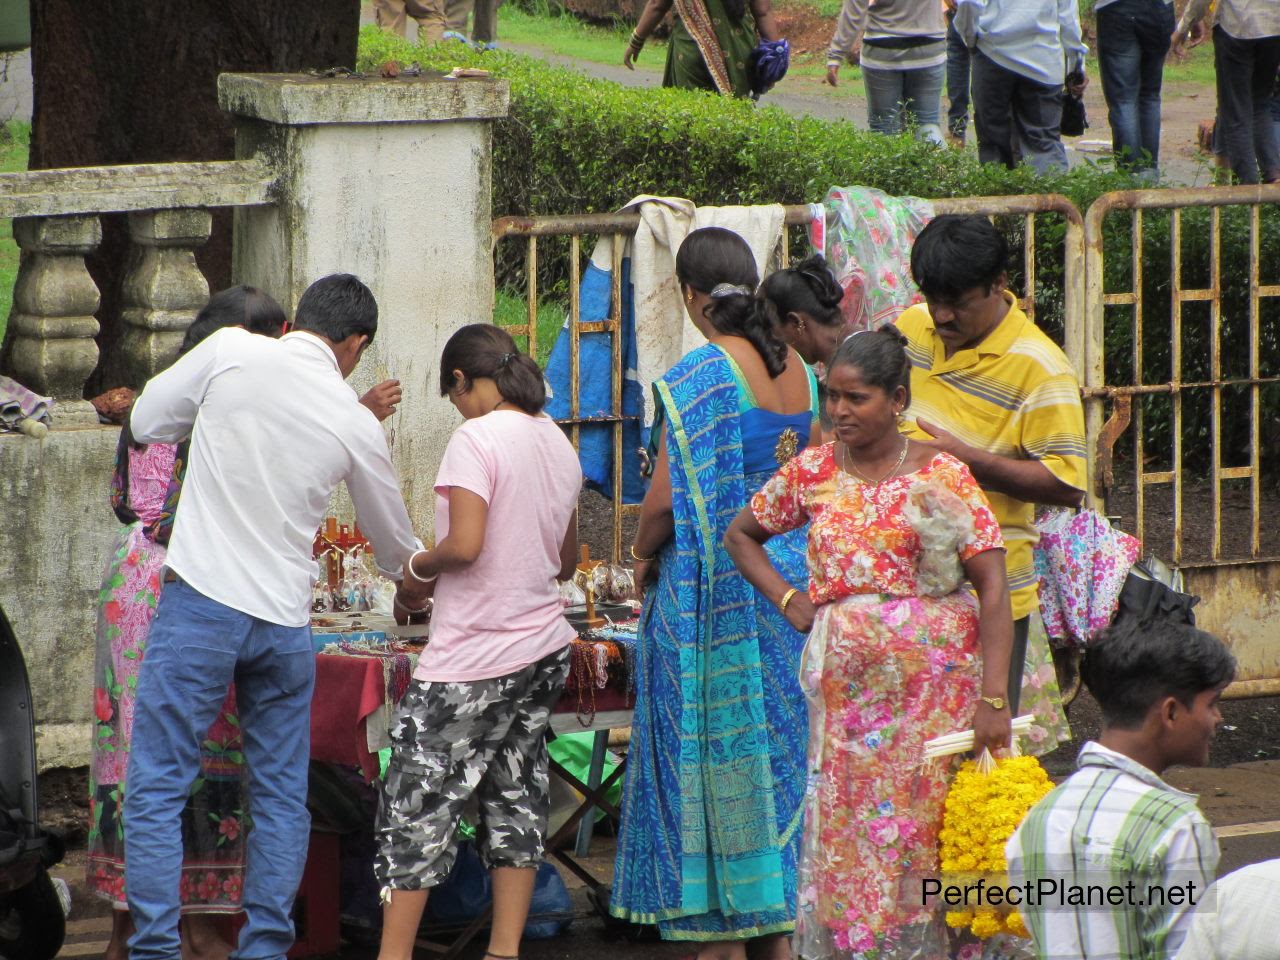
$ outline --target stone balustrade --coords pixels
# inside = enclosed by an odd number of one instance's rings
[[[232,279],[268,290],[291,316],[307,284],[330,272],[352,272],[369,284],[379,303],[379,334],[350,380],[359,392],[388,375],[403,380],[406,398],[385,428],[406,501],[420,536],[430,537],[435,495],[431,481],[458,415],[437,391],[439,350],[456,327],[493,317],[490,123],[507,112],[506,82],[480,77],[331,78],[275,75],[225,75],[219,82],[219,97],[236,125],[236,161],[208,163],[154,164],[0,174],[0,217],[13,218],[22,258],[0,369],[55,397],[55,425],[42,440],[0,432],[0,554],[17,574],[0,581],[0,602],[27,656],[38,726],[38,750],[41,767],[83,765],[93,737],[94,635],[102,569],[120,527],[107,501],[119,430],[100,424],[81,396],[99,360],[139,386],[172,356],[187,325],[208,294],[194,256],[209,235],[211,207],[234,207]],[[99,296],[84,262],[101,240],[100,213],[128,213],[132,248],[122,276],[120,336],[96,337]],[[346,496],[331,503],[331,512],[350,515]]]
[[[208,284],[195,263],[195,251],[209,239],[211,223],[210,207],[264,206],[273,202],[275,178],[259,158],[224,162],[111,166],[0,174],[0,217],[14,217],[14,235],[22,254],[0,366],[0,370],[32,389],[54,398],[55,424],[68,425],[97,423],[95,411],[83,398],[84,386],[99,362],[97,310],[100,294],[84,263],[102,239],[98,214],[127,212],[133,249],[123,281],[122,312],[126,333],[106,349],[121,351],[128,380],[136,388],[173,359],[185,330],[209,295]]]

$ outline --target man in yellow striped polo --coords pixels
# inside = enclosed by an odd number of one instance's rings
[[[1010,706],[1017,711],[1030,616],[1039,607],[1032,551],[1039,536],[1033,524],[1035,504],[1075,507],[1081,503],[1086,482],[1086,441],[1078,380],[1061,349],[1028,319],[1007,287],[1008,247],[1001,233],[983,216],[938,216],[921,231],[912,249],[910,266],[926,302],[906,310],[896,324],[907,338],[911,372],[911,419],[902,426],[906,434],[964,461],[987,494],[1004,535],[1015,635],[1009,687]]]

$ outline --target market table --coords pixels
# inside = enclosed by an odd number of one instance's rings
[[[405,631],[370,615],[347,615],[334,624],[334,633],[316,632],[316,678],[311,711],[311,759],[360,769],[367,782],[379,775],[378,751],[390,745],[389,729],[394,709],[410,683],[417,653]],[[581,801],[547,843],[547,851],[591,888],[599,885],[598,880],[573,857],[586,855],[597,808],[617,822],[621,812],[604,797],[625,770],[625,760],[603,778],[609,730],[630,725],[635,700],[617,644],[603,639],[578,638],[575,642],[570,678],[550,721],[549,737],[574,732],[595,732],[591,762],[585,782],[551,758],[550,771],[581,795]],[[445,960],[456,956],[491,920],[487,910],[459,932],[446,948],[421,940],[419,946],[442,951]],[[561,849],[577,832],[574,856]]]

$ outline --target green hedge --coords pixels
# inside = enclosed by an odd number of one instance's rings
[[[614,210],[639,193],[684,196],[700,204],[803,203],[821,200],[831,186],[861,184],[895,194],[932,198],[1061,192],[1083,213],[1101,193],[1144,186],[1132,176],[1103,165],[1085,164],[1065,174],[1040,176],[1026,166],[1012,171],[979,163],[973,152],[934,147],[908,136],[886,137],[859,130],[852,122],[793,117],[782,110],[691,91],[624,87],[501,50],[481,53],[456,42],[421,48],[368,27],[361,35],[359,68],[371,72],[388,59],[443,71],[457,66],[482,67],[511,82],[511,115],[494,126],[493,215],[571,214]],[[1144,381],[1149,383],[1169,380],[1170,235],[1165,214],[1148,216],[1143,252],[1146,311]],[[1224,357],[1234,373],[1245,351],[1244,310],[1247,298],[1248,233],[1243,210],[1223,215]],[[1037,222],[1038,320],[1051,334],[1060,332],[1062,320],[1061,274],[1063,225],[1052,217]],[[1208,212],[1194,210],[1184,216],[1185,287],[1202,283],[1208,269]],[[1126,215],[1115,215],[1106,229],[1107,290],[1128,289],[1132,244]],[[1202,320],[1188,307],[1183,346],[1185,380],[1204,373],[1208,347]],[[1107,356],[1113,382],[1127,382],[1133,348],[1129,323],[1108,323]],[[1151,450],[1172,448],[1168,401],[1148,400],[1147,439]],[[565,296],[564,258],[550,255],[550,243],[540,247],[540,287],[549,299]],[[1207,454],[1207,418],[1196,417],[1184,427],[1184,452],[1192,464],[1204,465]],[[1247,444],[1247,417],[1224,417],[1224,446],[1233,461]],[[1263,332],[1264,375],[1280,364],[1275,319],[1269,316]],[[512,258],[499,261],[499,279],[518,297],[519,258],[512,246]],[[1266,212],[1267,250],[1275,250],[1280,234],[1274,210]],[[1280,423],[1280,397],[1268,398],[1263,417]],[[1001,224],[1020,248],[1021,219],[1010,218]]]
[[[494,214],[558,214],[613,210],[640,192],[685,196],[701,204],[800,203],[820,200],[832,185],[855,183],[879,188],[893,194],[932,197],[1057,192],[1065,193],[1083,210],[1099,193],[1136,185],[1127,175],[1087,168],[1043,178],[1025,167],[1014,171],[978,163],[974,154],[935,147],[906,136],[886,137],[859,130],[851,123],[794,117],[783,111],[696,91],[627,88],[505,51],[477,52],[453,41],[432,47],[417,46],[369,27],[360,36],[359,68],[369,72],[388,59],[444,71],[457,66],[482,67],[511,82],[511,115],[495,129]]]

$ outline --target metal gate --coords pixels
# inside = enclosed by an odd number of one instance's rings
[[[934,200],[935,211],[1009,218],[1021,241],[1021,261],[1010,286],[1024,291],[1023,309],[1061,343],[1082,384],[1090,456],[1088,501],[1144,541],[1144,548],[1181,569],[1190,591],[1201,595],[1200,624],[1229,640],[1240,663],[1240,678],[1227,693],[1235,697],[1280,694],[1280,644],[1270,643],[1266,624],[1280,609],[1280,487],[1265,454],[1274,449],[1280,457],[1280,186],[1122,192],[1102,195],[1084,216],[1060,194]],[[506,327],[539,356],[540,267],[550,242],[564,245],[558,322],[569,317],[573,381],[572,416],[563,421],[576,445],[582,424],[611,424],[615,464],[622,456],[620,277],[621,244],[614,245],[612,310],[608,321],[578,323],[583,237],[634,234],[638,213],[499,219],[493,223],[496,256],[507,237],[525,240],[520,299],[523,316]],[[612,339],[612,408],[606,416],[583,418],[578,405],[577,340],[584,333],[608,333]],[[639,508],[621,504],[621,475],[614,470],[611,531],[604,549],[618,563],[624,554],[624,524]],[[785,207],[785,223],[794,230],[810,223],[813,207]],[[789,258],[789,230],[784,230],[783,264]]]
[[[1269,624],[1280,611],[1280,463],[1270,461],[1280,439],[1280,219],[1280,186],[1151,190],[1105,194],[1092,205],[1085,216],[1086,345],[1083,378],[1088,434],[1096,453],[1095,494],[1122,526],[1143,540],[1144,548],[1181,569],[1189,591],[1202,597],[1197,623],[1229,641],[1241,667],[1229,696],[1280,694],[1280,649]]]

